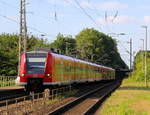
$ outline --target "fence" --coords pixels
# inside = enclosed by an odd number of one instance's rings
[[[15,80],[17,77],[15,76],[0,76],[0,87],[14,86],[16,85]]]
[[[45,107],[49,106],[55,102],[60,102],[60,100],[64,98],[65,95],[64,94],[68,92],[68,95],[70,91],[71,93],[71,86],[67,86],[69,87],[65,87],[51,90],[46,90],[45,92],[36,94],[31,94],[31,95],[9,100],[3,101],[0,102],[0,106],[3,106],[1,107],[0,108],[0,115],[2,114],[3,115],[21,115],[26,114],[37,111],[41,109],[43,110]],[[55,101],[56,100],[58,101]]]

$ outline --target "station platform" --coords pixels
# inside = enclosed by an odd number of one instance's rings
[[[4,91],[13,90],[17,90],[22,89],[20,90],[24,89],[24,86],[10,86],[6,87],[0,87],[0,92]]]
[[[1,87],[0,90],[0,102],[7,99],[12,98],[14,96],[15,98],[16,95],[20,95],[26,93],[24,91],[24,87],[22,86],[10,86],[6,87]]]

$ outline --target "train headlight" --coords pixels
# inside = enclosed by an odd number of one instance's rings
[[[46,77],[49,77],[50,75],[51,74],[46,74]]]
[[[26,74],[22,74],[22,77],[26,76],[24,75]]]

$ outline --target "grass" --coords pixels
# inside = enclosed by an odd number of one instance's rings
[[[77,90],[71,90],[73,91],[66,92],[56,98],[52,100],[47,101],[46,105],[47,103],[47,105],[51,105],[60,101],[61,99],[73,96],[74,95],[77,93]]]
[[[114,92],[108,100],[103,104],[102,108],[98,111],[98,115],[100,114],[103,115],[150,115],[150,87],[147,87],[147,89],[144,85],[144,82],[135,82],[129,79],[125,79],[127,80],[124,80],[120,88]]]
[[[15,80],[11,80],[9,81],[0,81],[0,87],[13,86],[17,85],[15,84]]]
[[[46,104],[47,105],[51,105],[55,103],[59,102],[60,98],[59,97],[52,100],[47,101]]]
[[[143,60],[144,62],[143,58],[143,54],[144,52],[143,51],[139,51],[136,55],[134,59],[134,69],[133,67],[134,71],[131,73],[133,74],[129,76],[133,79],[131,80],[138,81],[144,81],[145,75],[145,63],[143,66]],[[150,82],[150,63],[149,65],[150,61],[150,53],[148,50],[147,55],[147,78]]]

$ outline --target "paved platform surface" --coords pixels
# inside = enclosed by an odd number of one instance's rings
[[[1,87],[0,90],[0,102],[5,100],[10,99],[13,97],[17,98],[16,97],[16,95],[21,96],[19,95],[25,94],[24,89],[24,87],[22,86],[10,86],[6,87]]]
[[[24,89],[24,86],[9,86],[7,87],[0,87],[0,92],[3,91],[13,90]]]

